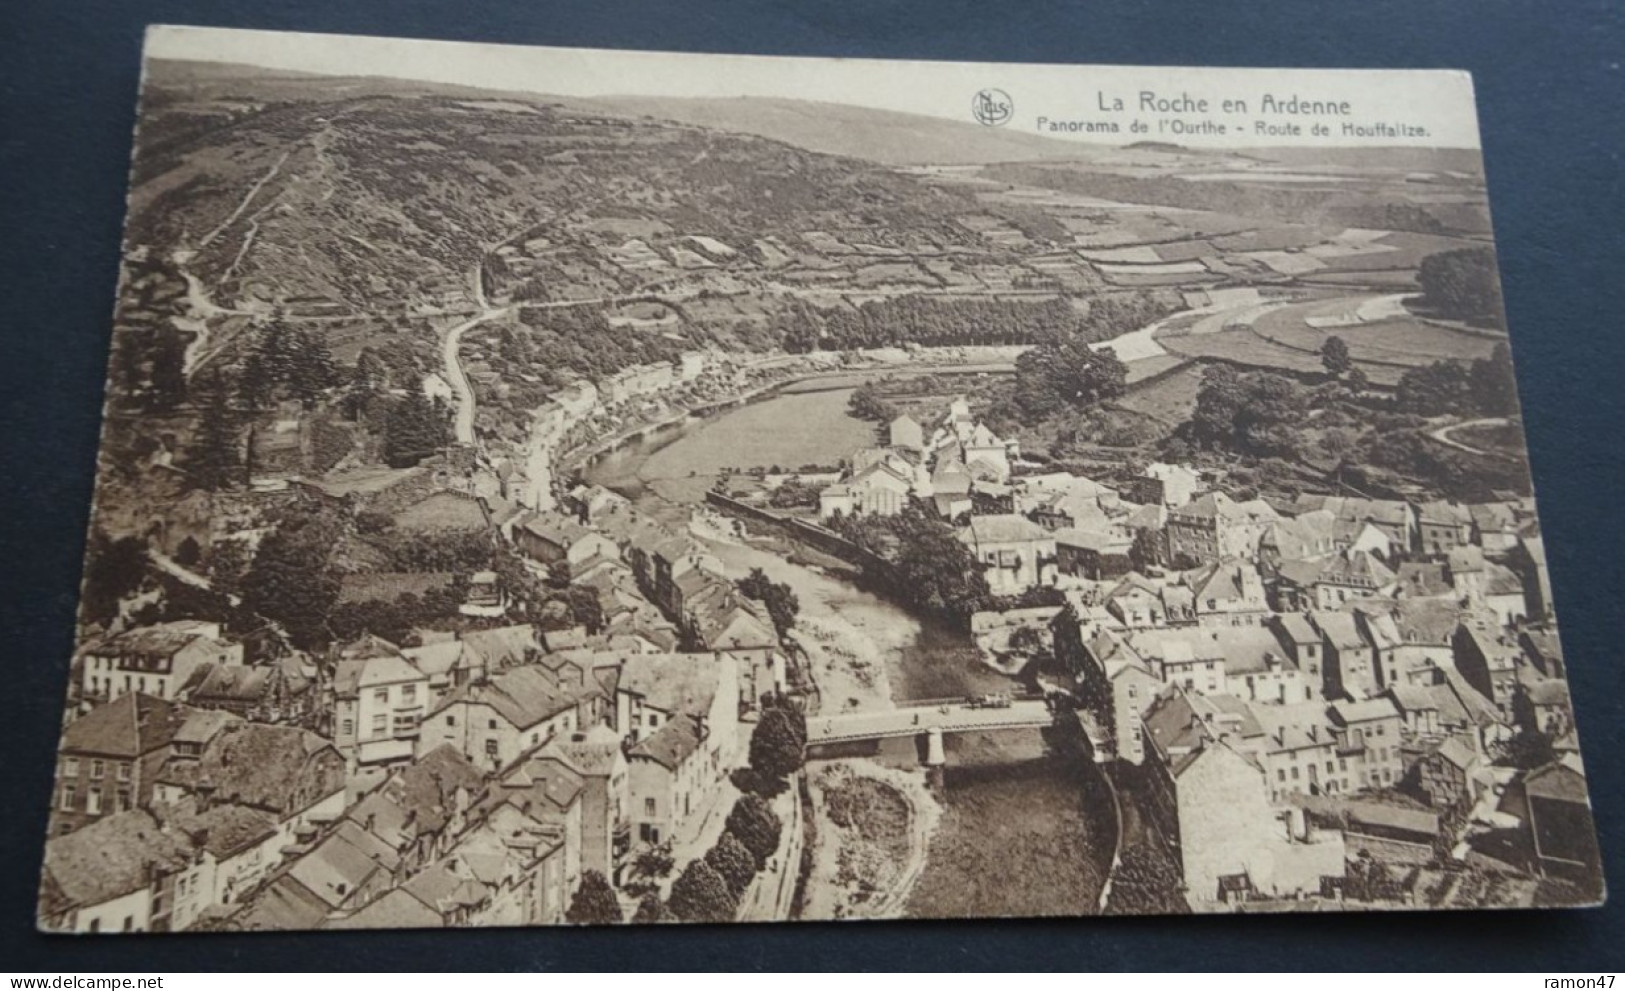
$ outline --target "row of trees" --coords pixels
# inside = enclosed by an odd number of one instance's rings
[[[1174,311],[1179,303],[1173,294],[1154,292],[1128,292],[1094,297],[1081,307],[1062,297],[1031,301],[1004,299],[947,299],[916,294],[873,301],[860,306],[823,309],[798,301],[773,316],[770,327],[785,349],[794,352],[917,345],[930,346],[1000,345],[1074,339],[1097,341],[1132,330]]]
[[[789,584],[781,582],[773,582],[761,568],[753,568],[747,576],[736,583],[741,593],[748,597],[762,602],[767,610],[778,636],[782,639],[793,629],[799,614],[799,599]]]

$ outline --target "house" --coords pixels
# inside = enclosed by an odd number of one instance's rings
[[[975,560],[981,565],[990,589],[996,594],[1017,594],[1028,589],[1052,583],[1056,545],[1054,535],[1026,518],[1015,514],[971,516],[969,525],[961,532],[961,540],[969,546]]]
[[[490,837],[500,841],[512,866],[521,868],[521,873],[502,884],[519,896],[505,921],[509,924],[547,924],[560,922],[581,877],[585,827],[583,814],[587,788],[584,778],[560,760],[531,752],[504,772],[474,812],[482,829],[459,844],[455,851],[472,864],[477,852],[491,853]],[[500,924],[494,918],[487,924]]]
[[[917,453],[923,452],[925,444],[923,428],[919,422],[905,413],[892,420],[888,425],[888,442],[891,447],[898,448]]]
[[[1476,800],[1472,786],[1474,772],[1483,764],[1482,757],[1471,744],[1458,737],[1447,738],[1420,758],[1414,766],[1413,772],[1416,789],[1436,808],[1451,810],[1464,810],[1470,808]]]
[[[1080,697],[1101,724],[1111,730],[1109,755],[1139,766],[1144,755],[1142,718],[1163,688],[1163,683],[1144,660],[1121,638],[1104,628],[1094,627],[1086,640],[1077,635],[1077,623],[1072,623],[1074,637],[1057,636],[1057,654],[1068,663],[1079,685]]]
[[[933,470],[930,482],[933,505],[940,517],[953,522],[973,510],[973,501],[971,494],[972,478],[961,461],[939,457]]]
[[[1278,628],[1270,623],[1257,626],[1219,627],[1207,630],[1206,635],[1212,639],[1221,657],[1224,676],[1223,693],[1248,702],[1286,704],[1316,700],[1320,697],[1322,682],[1319,673],[1308,674],[1292,660],[1292,647],[1283,641]]]
[[[630,768],[618,734],[606,724],[598,724],[588,729],[558,738],[537,753],[537,760],[558,760],[581,777],[583,784],[581,869],[600,872],[613,880],[615,863],[630,847]]]
[[[454,747],[474,764],[488,771],[497,771],[558,736],[568,734],[601,720],[605,713],[603,692],[595,682],[576,684],[556,678],[539,666],[516,667],[482,681],[459,687],[433,708],[423,720],[416,751],[423,755],[445,744]]]
[[[1278,604],[1282,610],[1335,609],[1347,602],[1390,594],[1396,586],[1397,576],[1374,554],[1368,551],[1351,549],[1318,558],[1284,561],[1277,567],[1275,589]]]
[[[520,550],[533,560],[549,565],[563,563],[573,570],[596,557],[618,557],[621,551],[609,538],[559,513],[536,514],[518,523],[513,527],[513,538]]]
[[[69,834],[53,837],[46,843],[39,904],[39,927],[50,931],[86,933],[168,931],[170,927],[170,904],[176,877],[188,871],[195,852],[184,835],[165,830],[149,812],[134,808],[99,820]]]
[[[1054,534],[1058,570],[1062,574],[1097,580],[1105,580],[1121,578],[1133,570],[1132,555],[1133,539],[1120,533],[1069,528],[1057,529]]]
[[[1286,562],[1325,558],[1336,551],[1335,528],[1335,517],[1327,511],[1317,510],[1294,517],[1282,518],[1270,526],[1260,538],[1258,554],[1260,565],[1274,570]]]
[[[1176,562],[1187,560],[1204,564],[1227,558],[1256,559],[1262,536],[1280,519],[1275,510],[1262,500],[1236,502],[1222,492],[1213,492],[1170,510],[1165,531],[1170,559]]]
[[[1191,590],[1194,612],[1199,625],[1210,627],[1255,626],[1272,614],[1257,567],[1248,561],[1232,559],[1217,562],[1183,576],[1182,583]]]
[[[1377,693],[1380,688],[1380,677],[1373,647],[1362,635],[1353,614],[1346,612],[1316,611],[1309,614],[1309,620],[1321,634],[1324,654],[1324,694],[1331,699],[1341,698],[1360,699]]]
[[[1311,686],[1324,686],[1323,666],[1325,657],[1323,636],[1305,614],[1291,613],[1282,613],[1274,616],[1269,623],[1290,660],[1305,676]]]
[[[861,450],[855,457],[853,470],[848,477],[822,490],[819,495],[819,514],[821,519],[828,519],[836,515],[849,516],[856,514],[891,516],[902,512],[918,485],[916,468],[894,452],[883,451],[881,456],[871,459],[863,459]]]
[[[1483,549],[1486,554],[1493,556],[1504,556],[1513,550],[1519,543],[1522,522],[1514,505],[1506,503],[1486,503],[1467,506],[1472,525],[1473,535],[1472,542]]]
[[[485,772],[453,746],[441,746],[427,752],[409,764],[393,770],[380,786],[344,811],[344,817],[390,846],[408,871],[414,871],[444,856],[467,826],[470,807],[484,791],[487,779]]]
[[[1130,572],[1106,595],[1106,609],[1125,626],[1131,629],[1160,627],[1166,625],[1167,613],[1161,588],[1138,572]]]
[[[1380,532],[1394,551],[1409,553],[1415,546],[1416,510],[1403,501],[1369,499],[1352,497],[1303,495],[1296,500],[1294,507],[1298,514],[1319,510],[1331,512],[1337,520],[1338,545],[1340,549],[1354,547],[1361,538],[1367,523]]]
[[[1536,533],[1520,535],[1518,541],[1508,553],[1507,563],[1521,578],[1525,591],[1528,616],[1537,621],[1549,621],[1555,616],[1549,570],[1544,552],[1543,538]]]
[[[1542,873],[1571,877],[1580,876],[1595,877],[1600,870],[1600,852],[1584,773],[1565,763],[1555,762],[1528,773],[1523,782],[1528,828],[1537,867]]]
[[[740,593],[732,582],[724,580],[712,584],[701,593],[685,601],[684,628],[695,648],[738,661],[742,702],[752,704],[763,695],[781,693],[787,685],[787,672],[779,638],[765,605]]]
[[[276,662],[251,666],[208,663],[198,668],[177,695],[180,699],[195,708],[226,711],[253,721],[302,725],[315,723],[319,714],[319,701],[314,680],[306,676],[297,658],[289,657]]]
[[[1483,620],[1464,620],[1458,627],[1452,640],[1455,668],[1468,683],[1496,706],[1504,723],[1512,717],[1512,701],[1518,685],[1518,669],[1522,659],[1522,651],[1514,640],[1491,622]]]
[[[1350,855],[1366,854],[1383,864],[1417,866],[1426,865],[1438,859],[1436,847],[1441,837],[1440,816],[1435,813],[1372,802],[1350,803],[1346,813],[1347,827],[1345,834]]]
[[[54,836],[70,832],[98,819],[144,806],[152,793],[154,777],[171,752],[170,745],[190,715],[186,708],[150,695],[134,691],[95,708],[65,726],[57,755],[56,795],[52,807],[50,831]]]
[[[177,749],[155,776],[153,801],[171,805],[192,801],[203,811],[222,805],[235,805],[269,815],[277,834],[272,850],[291,845],[321,826],[336,821],[345,806],[347,784],[345,759],[329,741],[305,729],[232,720],[224,724],[200,749]]]
[[[1328,714],[1337,739],[1338,760],[1347,759],[1350,764],[1350,786],[1367,789],[1383,788],[1399,783],[1403,772],[1401,746],[1402,716],[1390,698],[1380,696],[1359,701],[1339,701],[1329,707]]]
[[[1192,500],[1201,487],[1201,479],[1197,473],[1181,465],[1154,462],[1146,466],[1142,474],[1132,482],[1131,497],[1137,503],[1158,505],[1171,509],[1181,507]]]
[[[1473,545],[1474,523],[1472,514],[1467,507],[1449,501],[1430,501],[1417,506],[1416,513],[1419,550],[1425,555],[1432,557],[1442,556],[1457,548]]]
[[[1153,629],[1131,632],[1128,637],[1129,644],[1161,682],[1170,685],[1179,685],[1187,691],[1210,695],[1223,693],[1226,683],[1225,661],[1223,652],[1215,640],[1201,631],[1189,629]]]
[[[175,876],[171,891],[170,929],[186,930],[200,918],[218,911],[231,911],[240,896],[253,889],[280,861],[286,838],[272,814],[242,805],[213,803],[199,797],[188,797],[176,803],[160,805],[151,810],[164,830],[184,837],[195,851],[189,868]]]
[[[242,664],[243,646],[223,641],[220,624],[198,620],[180,620],[131,630],[103,638],[86,647],[81,658],[82,698],[92,701],[111,701],[128,692],[139,692],[171,701],[200,666],[206,663]]]
[[[726,773],[736,763],[739,744],[737,666],[732,658],[685,654],[652,654],[627,657],[616,688],[617,728],[628,746],[629,820],[636,842],[658,843],[687,831],[692,817],[708,810]]]
[[[1279,899],[1319,893],[1325,878],[1343,876],[1344,846],[1340,833],[1312,830],[1302,816],[1276,812],[1270,802],[1262,766],[1232,745],[1230,732],[1197,712],[1190,695],[1174,687],[1161,697],[1144,718],[1148,775],[1148,812],[1180,863],[1187,897],[1194,904],[1220,902],[1222,889],[1243,889]]]
[[[336,651],[333,667],[332,694],[332,730],[334,743],[345,756],[358,780],[376,782],[389,767],[410,761],[419,733],[419,724],[432,700],[431,679],[394,645],[369,635]]]

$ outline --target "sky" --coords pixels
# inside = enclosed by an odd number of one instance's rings
[[[1480,147],[1471,81],[1467,73],[1450,70],[1356,70],[1131,67],[745,56],[576,49],[154,25],[145,39],[147,57],[250,64],[269,68],[338,75],[374,75],[570,97],[649,96],[708,98],[753,96],[833,102],[971,122],[978,94],[992,89],[1012,110],[1000,126],[1011,131],[1096,144],[1160,139],[1195,147],[1356,146]],[[1347,105],[1345,114],[1266,113],[1263,95]],[[1118,135],[1083,129],[1055,131],[1052,122],[1117,123]],[[1259,134],[1258,124],[1298,125],[1299,134]],[[1351,136],[1343,125],[1405,125]],[[1172,103],[1157,111],[1141,109],[1143,92]],[[1311,133],[1315,122],[1327,124],[1327,135]],[[1148,131],[1130,132],[1134,120],[1145,122]],[[1211,130],[1212,123],[1226,125],[1224,135]]]

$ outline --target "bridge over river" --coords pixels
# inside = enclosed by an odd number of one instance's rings
[[[926,765],[941,765],[945,760],[942,741],[945,734],[1043,728],[1052,724],[1055,716],[1044,699],[1017,699],[1002,707],[974,706],[961,697],[952,699],[916,700],[900,703],[896,709],[831,716],[811,716],[807,722],[807,742],[810,747],[911,736],[924,737],[927,743]]]

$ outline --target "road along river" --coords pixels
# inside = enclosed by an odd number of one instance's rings
[[[1112,838],[1109,800],[1092,792],[1092,777],[1071,757],[1056,753],[1045,731],[1023,730],[950,737],[942,797],[944,812],[923,871],[906,906],[906,914],[921,917],[982,915],[1085,914],[1093,912]],[[778,548],[714,539],[715,551],[733,574],[761,566],[775,580],[790,583],[802,603],[801,633],[870,664],[868,679],[833,674],[819,683],[825,713],[886,709],[895,701],[1010,690],[1012,681],[980,663],[966,633],[912,615],[895,604],[859,588],[839,574],[801,563]],[[586,466],[585,479],[622,492],[650,515],[676,525],[687,523],[719,469],[829,464],[874,441],[873,427],[846,414],[850,388],[794,394],[780,393],[641,437]],[[911,767],[917,759],[912,739],[882,742],[876,755],[884,762]]]

